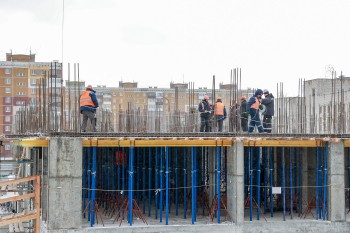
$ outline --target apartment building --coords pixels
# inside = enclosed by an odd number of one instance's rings
[[[47,93],[52,93],[57,101],[52,101],[52,106],[60,106],[60,92],[62,80],[61,64],[56,61],[52,62],[35,62],[35,54],[18,54],[6,53],[6,61],[0,61],[0,134],[10,134],[16,132],[16,128],[19,124],[16,124],[16,112],[25,107],[37,105],[39,97],[39,88],[43,88],[47,89]],[[10,157],[11,146],[8,142],[4,141],[4,147],[1,156],[5,158]]]

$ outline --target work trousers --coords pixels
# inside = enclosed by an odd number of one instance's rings
[[[266,133],[271,133],[272,129],[272,116],[264,115],[263,120],[263,127]]]
[[[250,115],[251,117],[249,125],[248,133],[252,133],[254,130],[255,126],[257,126],[259,133],[263,133],[264,131],[263,126],[262,126],[259,114],[259,111],[255,109],[251,108],[250,111]]]
[[[209,119],[208,117],[200,117],[201,121],[200,130],[200,132],[210,132],[210,128]]]
[[[82,124],[81,129],[82,132],[86,132],[87,123],[88,119],[90,119],[92,131],[95,132],[96,132],[96,126],[95,117],[95,113],[91,111],[85,110],[84,110],[81,112],[83,116],[83,120]]]

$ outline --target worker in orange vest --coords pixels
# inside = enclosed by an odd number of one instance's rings
[[[223,130],[223,122],[226,118],[227,115],[225,106],[222,102],[222,98],[219,96],[218,98],[217,96],[217,101],[214,106],[214,115],[217,122],[218,128],[218,132],[222,132]]]
[[[263,94],[263,92],[261,89],[257,89],[254,96],[250,97],[247,107],[249,110],[250,116],[251,116],[249,124],[248,133],[252,133],[254,130],[255,126],[257,126],[259,133],[264,133],[264,129],[261,123],[259,112],[259,110],[261,103],[261,98]]]
[[[87,122],[89,118],[92,126],[92,131],[96,133],[96,117],[95,119],[96,110],[99,106],[97,98],[95,93],[97,92],[93,90],[92,85],[88,85],[85,90],[80,97],[80,112],[83,116],[83,120],[82,124],[81,129],[82,132],[86,132]]]

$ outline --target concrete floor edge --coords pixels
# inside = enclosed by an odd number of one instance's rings
[[[259,225],[254,222],[246,222],[243,224],[223,224],[193,225],[161,225],[125,227],[99,227],[75,229],[47,230],[45,225],[42,224],[41,232],[46,233],[110,233],[114,232],[127,233],[134,233],[143,232],[147,233],[160,232],[206,232],[215,233],[232,232],[236,233],[247,232],[259,232],[263,233],[274,232],[303,232],[307,233],[312,232],[318,233],[329,232],[350,232],[350,222],[329,222],[311,221],[309,222],[259,222]]]

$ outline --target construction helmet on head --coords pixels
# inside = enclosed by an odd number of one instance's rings
[[[217,100],[221,100],[223,99],[219,96],[218,95]]]
[[[262,95],[263,93],[264,92],[260,89],[257,89],[255,93],[255,97],[257,95]]]
[[[209,100],[209,96],[207,95],[205,95],[204,98],[205,100]]]
[[[92,85],[88,85],[86,88],[92,89]]]
[[[265,94],[269,94],[269,93],[268,89],[264,89],[263,92]]]
[[[241,98],[241,100],[246,99],[246,96],[243,95]]]

